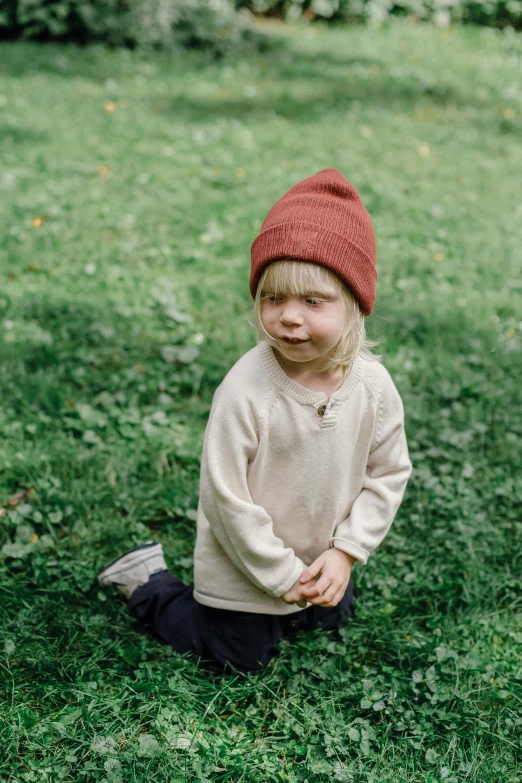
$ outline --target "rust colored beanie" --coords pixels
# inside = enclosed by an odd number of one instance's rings
[[[377,273],[376,268],[376,240],[372,221],[355,187],[335,168],[329,168],[299,182],[277,201],[267,214],[260,231],[251,248],[252,266],[250,280],[250,291],[254,299],[262,272],[272,261],[285,258],[313,262],[326,267],[338,275],[357,299],[364,315],[370,315],[375,302]]]

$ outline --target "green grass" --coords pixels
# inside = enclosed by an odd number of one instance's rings
[[[2,781],[222,782],[519,783],[522,687],[521,537],[522,453],[521,271],[522,179],[522,39],[513,34],[467,28],[444,31],[398,22],[384,29],[287,28],[282,49],[245,60],[211,61],[198,54],[172,55],[16,43],[0,47],[0,251],[0,413],[1,597],[3,721]],[[267,670],[247,679],[206,674],[193,657],[181,657],[143,634],[120,602],[92,585],[95,571],[120,551],[151,536],[163,543],[171,570],[190,581],[200,448],[213,391],[233,362],[254,343],[248,287],[249,248],[269,207],[295,182],[325,167],[337,167],[358,187],[375,222],[378,238],[378,303],[369,324],[404,400],[414,473],[392,531],[366,567],[354,569],[358,616],[337,632],[315,632],[285,640]]]

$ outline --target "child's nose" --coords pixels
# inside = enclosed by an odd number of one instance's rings
[[[291,325],[295,324],[300,325],[304,324],[304,319],[301,313],[299,306],[295,303],[286,302],[280,317],[280,321],[284,324]]]

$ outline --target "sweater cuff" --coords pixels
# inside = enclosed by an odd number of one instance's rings
[[[360,564],[365,565],[369,557],[370,553],[366,550],[354,543],[339,537],[334,537],[329,541],[330,548],[337,548],[355,557]]]
[[[285,582],[275,589],[266,591],[271,597],[278,598],[285,594],[295,583],[300,577],[303,571],[304,567],[303,561],[296,557],[296,563],[291,574]]]

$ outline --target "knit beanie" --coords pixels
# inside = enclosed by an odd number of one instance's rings
[[[336,274],[347,286],[358,301],[364,315],[370,315],[375,302],[377,273],[376,268],[376,240],[372,221],[355,187],[335,168],[329,168],[299,182],[277,201],[267,214],[260,231],[251,248],[251,262],[250,291],[254,299],[262,272],[272,261],[285,258],[313,262],[326,267]]]

